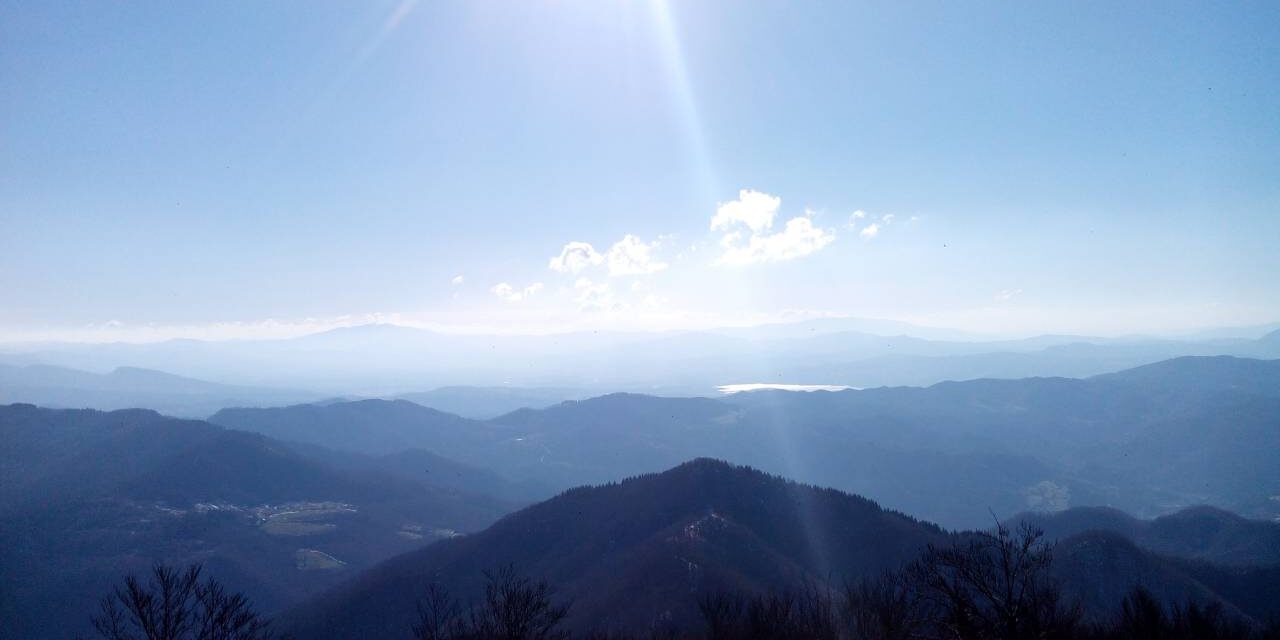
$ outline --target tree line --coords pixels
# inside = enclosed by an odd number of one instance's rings
[[[1141,586],[1129,592],[1108,620],[1087,620],[1080,605],[1068,600],[1050,572],[1054,552],[1040,530],[1025,524],[1014,530],[1000,524],[991,532],[979,532],[952,546],[930,548],[906,567],[834,588],[811,583],[797,589],[760,594],[725,592],[702,595],[698,602],[703,628],[691,631],[658,624],[641,634],[596,631],[577,635],[588,640],[669,640],[701,638],[715,640],[1280,640],[1280,622],[1261,625],[1231,615],[1218,604],[1189,601],[1167,607]],[[157,565],[146,584],[132,576],[103,599],[92,625],[105,640],[282,640],[241,594],[229,592],[213,579],[202,580],[199,565],[182,570]],[[510,565],[485,573],[485,589],[477,601],[464,605],[440,585],[428,585],[418,602],[416,620],[404,635],[413,640],[567,640],[572,636],[566,624],[572,603],[559,601],[551,584],[522,575]]]

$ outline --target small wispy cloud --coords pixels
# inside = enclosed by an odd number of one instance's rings
[[[862,229],[859,234],[862,238],[867,239],[875,238],[879,234],[880,228],[880,223],[871,223]]]
[[[619,310],[624,309],[626,305],[616,300],[610,286],[606,283],[597,283],[584,277],[578,279],[575,283],[574,288],[577,293],[575,300],[580,310],[585,312]]]
[[[519,289],[506,282],[502,282],[491,287],[490,291],[495,295],[508,302],[520,302],[536,294],[544,288],[544,284],[540,282],[535,282],[529,285]]]
[[[457,286],[463,284],[465,279],[462,274],[454,276],[450,281],[452,285]]]
[[[556,272],[576,274],[588,267],[601,264],[605,259],[589,242],[573,241],[564,245],[560,254],[550,259],[549,268]]]
[[[638,237],[628,234],[612,245],[606,256],[609,274],[613,276],[644,275],[655,273],[667,269],[669,264],[655,259],[652,255],[653,250],[658,246],[658,242],[644,243]]]
[[[1005,289],[1000,291],[995,294],[994,298],[996,301],[1003,302],[1008,301],[1022,294],[1023,290],[1019,288],[1015,289]]]

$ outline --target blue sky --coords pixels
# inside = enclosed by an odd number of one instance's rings
[[[1280,320],[1280,4],[1134,3],[674,3],[583,1],[519,3],[204,3],[175,11],[171,3],[3,3],[0,9],[0,338],[92,339],[279,335],[374,319],[456,330],[660,329],[842,315],[894,318],[979,331],[1127,333]]]

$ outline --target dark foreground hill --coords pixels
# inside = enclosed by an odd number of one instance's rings
[[[485,571],[512,564],[520,572],[555,586],[559,602],[572,602],[567,626],[574,631],[605,630],[642,633],[656,624],[691,630],[700,629],[699,598],[724,592],[773,593],[812,585],[839,589],[844,582],[899,569],[916,558],[927,545],[965,544],[974,533],[948,533],[934,525],[883,509],[869,500],[837,491],[798,484],[745,467],[702,458],[664,472],[600,486],[576,489],[506,517],[483,532],[440,542],[393,559],[285,614],[283,627],[305,638],[403,638],[415,619],[418,600],[435,584],[468,601],[477,598]],[[1058,541],[1051,572],[1061,583],[1068,602],[1080,602],[1089,620],[1106,622],[1118,613],[1122,599],[1137,587],[1145,587],[1166,605],[1193,603],[1219,606],[1224,613],[1255,624],[1280,616],[1280,565],[1232,567],[1154,553],[1117,532],[1084,531]]]
[[[946,541],[949,536],[941,528],[883,509],[869,500],[831,490],[802,485],[723,462],[699,459],[659,474],[641,476],[615,484],[575,489],[507,517],[481,533],[441,542],[388,561],[359,577],[291,612],[284,623],[301,638],[403,638],[415,616],[415,601],[432,581],[441,583],[462,596],[475,596],[484,571],[507,563],[557,586],[560,596],[573,601],[569,624],[578,628],[642,629],[659,620],[689,626],[698,620],[696,594],[730,590],[764,591],[811,581],[822,583],[867,575],[895,567],[915,557],[927,544]]]
[[[1122,599],[1137,586],[1146,589],[1167,607],[1193,602],[1203,605],[1217,605],[1228,615],[1257,624],[1263,624],[1280,619],[1280,565],[1228,566],[1161,555],[1142,548],[1121,534],[1093,529],[1058,541],[1054,550],[1053,574],[1059,579],[1068,598],[1082,605],[1088,619],[1103,622],[1119,614]]]
[[[293,447],[258,434],[223,429],[201,421],[177,420],[149,411],[50,410],[27,405],[0,406],[0,566],[0,638],[62,638],[86,629],[95,601],[126,573],[145,570],[153,562],[204,562],[211,575],[248,593],[262,610],[278,609],[353,575],[376,562],[441,537],[484,527],[510,508],[507,503],[454,487],[446,487],[303,455]]]

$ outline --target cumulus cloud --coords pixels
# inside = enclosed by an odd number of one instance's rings
[[[878,223],[872,223],[862,229],[859,233],[860,236],[866,239],[870,239],[875,237],[879,234],[880,226]]]
[[[666,269],[669,265],[664,262],[657,261],[651,255],[652,250],[657,246],[657,242],[645,244],[638,237],[628,234],[609,248],[606,257],[610,276],[640,275],[651,274]]]
[[[458,275],[451,279],[451,284],[455,286],[463,284],[464,280],[464,275]]]
[[[578,273],[587,267],[601,264],[605,258],[595,250],[590,243],[576,241],[565,244],[559,256],[552,257],[549,262],[549,267],[555,271],[565,273]]]
[[[752,235],[743,242],[740,233],[727,234],[722,240],[723,253],[716,264],[733,265],[787,261],[814,253],[831,243],[835,237],[833,233],[814,226],[809,218],[799,217],[788,221],[783,230],[777,233],[760,235]]]
[[[862,210],[857,210],[853,212],[851,217],[856,220],[865,218],[868,214]]]
[[[544,286],[542,282],[535,282],[521,289],[517,289],[507,282],[502,282],[493,286],[490,291],[497,296],[508,302],[520,302],[532,296],[542,290]]]
[[[886,225],[891,224],[894,220],[896,216],[893,214],[886,214],[881,217],[882,223]]]
[[[814,226],[809,216],[796,217],[786,222],[782,231],[772,233],[773,222],[781,203],[780,197],[745,189],[740,191],[738,200],[720,204],[711,222],[711,229],[725,232],[720,241],[723,252],[715,263],[721,265],[741,265],[787,261],[817,252],[835,240],[834,232]]]
[[[781,202],[779,197],[748,189],[744,189],[739,192],[739,199],[720,204],[711,221],[710,229],[715,230],[727,230],[738,224],[746,225],[754,234],[764,231],[771,227]]]

